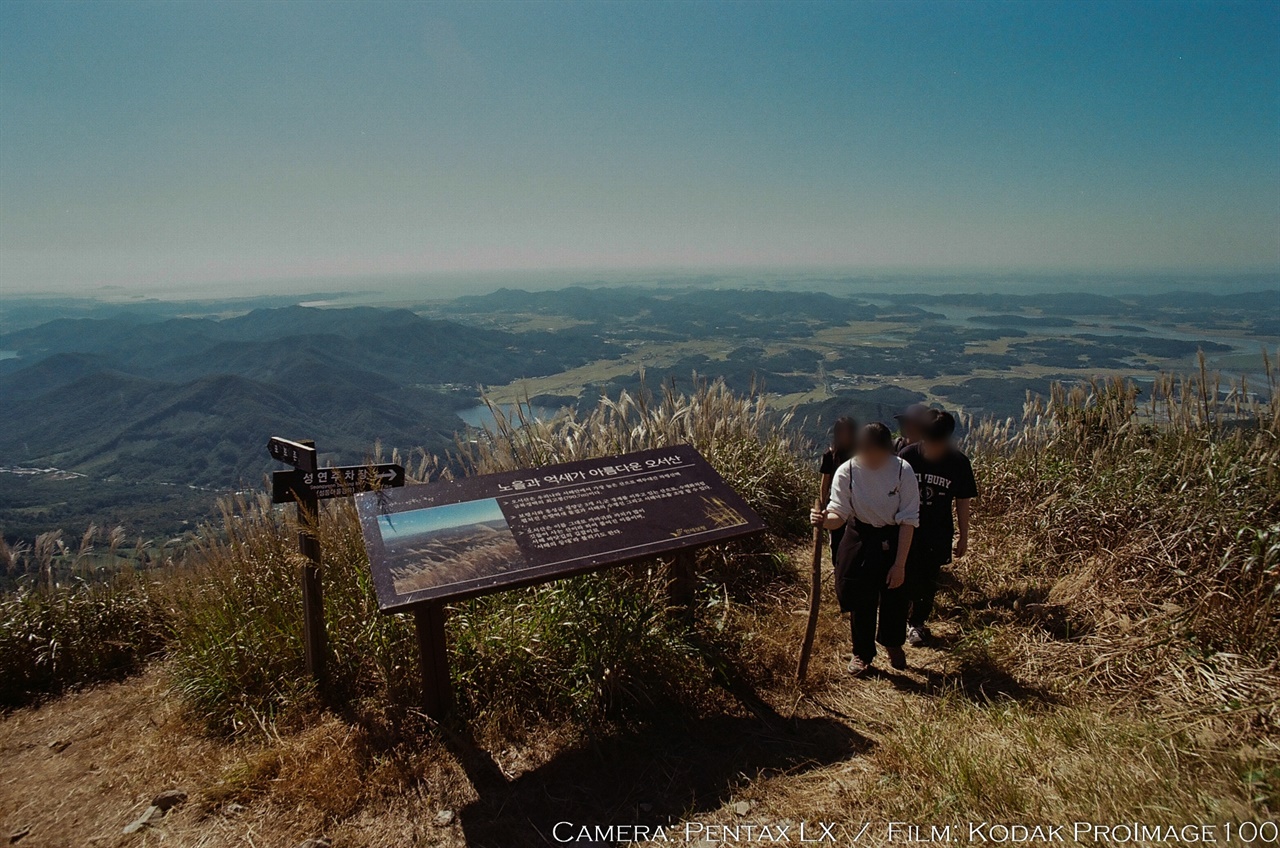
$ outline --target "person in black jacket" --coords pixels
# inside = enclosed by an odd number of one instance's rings
[[[979,494],[969,458],[955,446],[952,439],[956,426],[955,418],[948,412],[931,408],[920,421],[921,440],[904,448],[898,455],[910,464],[916,475],[920,494],[919,527],[911,547],[907,564],[905,586],[910,607],[908,621],[907,644],[916,647],[926,644],[931,637],[927,620],[932,613],[941,569],[955,557],[963,557],[968,549],[971,500]]]
[[[842,464],[852,458],[856,450],[857,432],[857,422],[852,417],[842,416],[835,421],[832,430],[832,444],[823,454],[820,461],[821,489],[820,494],[820,503],[824,506],[830,502],[831,484],[836,471]],[[836,554],[844,534],[844,526],[830,530],[830,541],[833,565],[836,560]]]

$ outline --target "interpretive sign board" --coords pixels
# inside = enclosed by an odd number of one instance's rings
[[[389,612],[423,602],[479,595],[748,536],[765,530],[762,521],[691,446],[678,446],[619,456],[358,494],[356,501],[380,607]]]

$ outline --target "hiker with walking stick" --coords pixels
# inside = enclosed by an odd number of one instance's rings
[[[853,456],[856,449],[857,431],[856,421],[847,415],[836,419],[832,429],[832,444],[822,456],[820,464],[820,495],[814,506],[814,510],[820,510],[830,501],[831,487],[836,470]],[[814,526],[810,596],[807,624],[797,666],[797,680],[803,682],[806,676],[820,611],[822,547],[822,526]],[[832,560],[834,566],[839,545],[844,533],[843,526],[830,531]]]
[[[919,524],[919,493],[916,476],[909,464],[894,454],[892,433],[882,423],[871,423],[859,430],[856,456],[842,464],[833,476],[830,499],[825,510],[815,509],[810,513],[813,525],[831,530],[844,527],[845,533],[837,553],[835,572],[837,594],[842,610],[850,613],[853,656],[848,670],[855,676],[863,676],[869,671],[877,653],[876,642],[885,648],[894,669],[906,669],[905,651],[907,602],[903,586],[907,559],[915,527]]]

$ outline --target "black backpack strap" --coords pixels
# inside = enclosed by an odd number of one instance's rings
[[[854,500],[853,495],[853,460],[852,458],[847,461],[850,467],[849,482],[849,506],[851,513],[849,519],[846,519],[846,525],[850,524],[850,519],[855,520],[856,520],[856,516],[852,513]]]
[[[907,464],[905,460],[902,460],[899,456],[898,460],[899,464],[899,471],[897,491],[898,503],[898,507],[901,508],[902,502],[902,492],[901,485],[904,468]]]

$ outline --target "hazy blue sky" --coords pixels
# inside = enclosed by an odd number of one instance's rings
[[[0,288],[6,291],[307,276],[526,268],[613,268],[806,265],[866,268],[1273,269],[1280,265],[1280,3],[1130,2],[481,4],[375,3],[7,3],[0,4]]]

